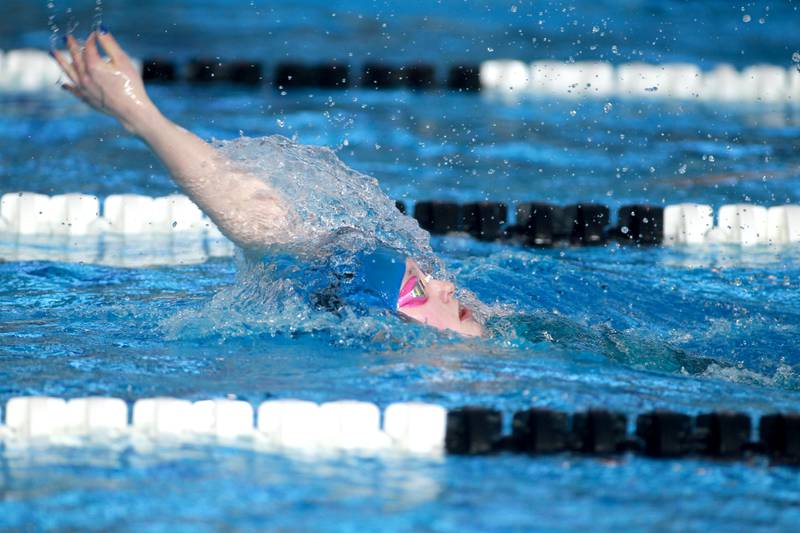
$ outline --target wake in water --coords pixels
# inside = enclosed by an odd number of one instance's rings
[[[349,168],[329,148],[300,145],[282,136],[258,137],[216,143],[216,148],[237,168],[260,179],[282,193],[299,222],[277,244],[256,253],[237,253],[237,282],[217,293],[202,309],[185,312],[161,322],[170,338],[225,338],[258,335],[318,335],[330,338],[335,344],[358,345],[374,350],[404,348],[465,339],[414,324],[387,310],[353,305],[330,305],[337,276],[351,269],[356,254],[384,245],[415,259],[438,278],[455,279],[431,249],[429,236],[413,218],[402,215],[374,179]],[[596,267],[597,261],[584,262],[588,249],[572,258],[511,250],[474,260],[468,268],[461,265],[459,279],[489,300],[493,297],[505,303],[484,305],[469,291],[460,289],[459,298],[471,305],[490,333],[490,342],[524,350],[551,347],[573,353],[595,353],[627,366],[663,372],[714,376],[733,373],[735,364],[717,357],[709,358],[670,341],[669,329],[646,326],[653,321],[682,315],[678,310],[659,316],[665,302],[652,287],[660,285],[648,276],[629,277],[626,261],[641,261],[643,254],[616,255],[606,268]],[[676,271],[672,268],[654,274],[657,280]],[[630,302],[643,302],[635,313],[629,309]],[[678,323],[668,325],[673,329],[681,329]],[[568,290],[570,298],[560,298]]]

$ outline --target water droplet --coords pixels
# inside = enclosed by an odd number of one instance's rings
[[[281,119],[277,119],[276,122],[279,127],[282,128],[285,126],[285,121]]]
[[[797,51],[792,54],[792,61],[795,63],[800,63],[800,52],[797,52]]]
[[[608,113],[612,110],[613,106],[614,105],[610,102],[607,102],[603,107],[603,109],[604,113]]]
[[[512,5],[511,7],[511,11],[512,13],[516,13],[518,10],[518,6],[516,5]]]
[[[620,229],[621,233],[626,234],[626,236],[629,232],[629,228],[626,226],[622,226]]]
[[[568,113],[573,117],[576,116],[577,113],[576,110],[572,110]]]
[[[687,169],[687,165],[685,163],[678,168],[678,173],[682,175],[686,173]]]
[[[749,14],[745,14],[742,18],[742,20],[744,23],[748,23],[751,21],[751,17]]]

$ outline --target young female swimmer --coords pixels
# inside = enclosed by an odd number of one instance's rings
[[[131,61],[109,32],[102,30],[91,33],[83,45],[70,35],[67,40],[71,62],[55,50],[51,53],[69,80],[62,87],[93,108],[114,117],[131,133],[142,139],[167,168],[176,184],[191,198],[220,229],[223,234],[243,249],[256,250],[272,244],[281,244],[280,236],[297,222],[288,203],[283,201],[280,192],[256,177],[233,169],[214,148],[195,135],[164,117],[147,95],[142,79]],[[412,320],[443,330],[451,330],[467,336],[479,336],[483,334],[482,326],[472,317],[472,313],[454,297],[455,286],[451,283],[434,279],[424,273],[413,259],[400,256],[395,251],[379,249],[360,258],[363,268],[354,278],[360,281],[359,288],[371,294],[371,301],[376,301]],[[98,43],[108,56],[107,60],[99,56]]]

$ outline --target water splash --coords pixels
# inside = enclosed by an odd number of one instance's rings
[[[55,49],[60,48],[63,44],[61,40],[62,30],[64,36],[74,33],[79,24],[75,18],[71,6],[64,9],[63,18],[60,14],[55,0],[48,0],[46,5],[47,11],[47,25],[50,33],[49,40],[51,49]],[[59,22],[59,18],[65,19],[63,24]],[[95,17],[97,21],[97,11],[95,11]],[[99,4],[102,0],[97,0]]]
[[[413,218],[403,215],[381,189],[376,179],[349,168],[328,148],[298,144],[282,135],[215,142],[216,149],[239,170],[257,177],[281,193],[291,211],[301,222],[279,237],[280,244],[258,252],[237,253],[237,279],[234,285],[222,291],[200,312],[189,312],[164,321],[169,336],[219,335],[223,337],[256,334],[310,334],[327,331],[340,343],[370,341],[385,345],[406,344],[430,335],[387,310],[363,308],[352,302],[331,306],[331,299],[338,298],[334,288],[342,272],[350,272],[359,253],[380,247],[389,247],[417,260],[423,269],[439,278],[454,279],[431,249],[429,236]],[[468,291],[461,289],[458,294],[479,318],[491,312]]]
[[[280,237],[292,252],[304,258],[318,256],[320,246],[337,234],[350,233],[350,241],[339,243],[351,253],[381,245],[393,248],[420,261],[427,269],[437,275],[445,275],[444,266],[433,253],[429,243],[429,235],[412,219],[399,213],[393,201],[384,194],[375,178],[362,174],[348,167],[329,148],[303,145],[279,135],[258,138],[243,137],[232,141],[216,142],[217,149],[239,169],[257,177],[281,193],[292,211],[302,223]]]
[[[54,1],[50,0],[47,4],[48,19],[47,23],[50,34],[49,41],[50,39],[50,49],[56,49],[58,44],[58,36],[60,29],[56,21],[56,5]]]
[[[95,0],[95,4],[93,14],[93,20],[92,29],[95,30],[99,29],[102,24],[103,18],[103,4],[102,0]]]

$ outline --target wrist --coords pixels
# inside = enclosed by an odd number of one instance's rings
[[[131,133],[140,137],[145,138],[155,129],[162,125],[165,118],[154,104],[149,102],[125,119],[119,119],[123,126]]]

